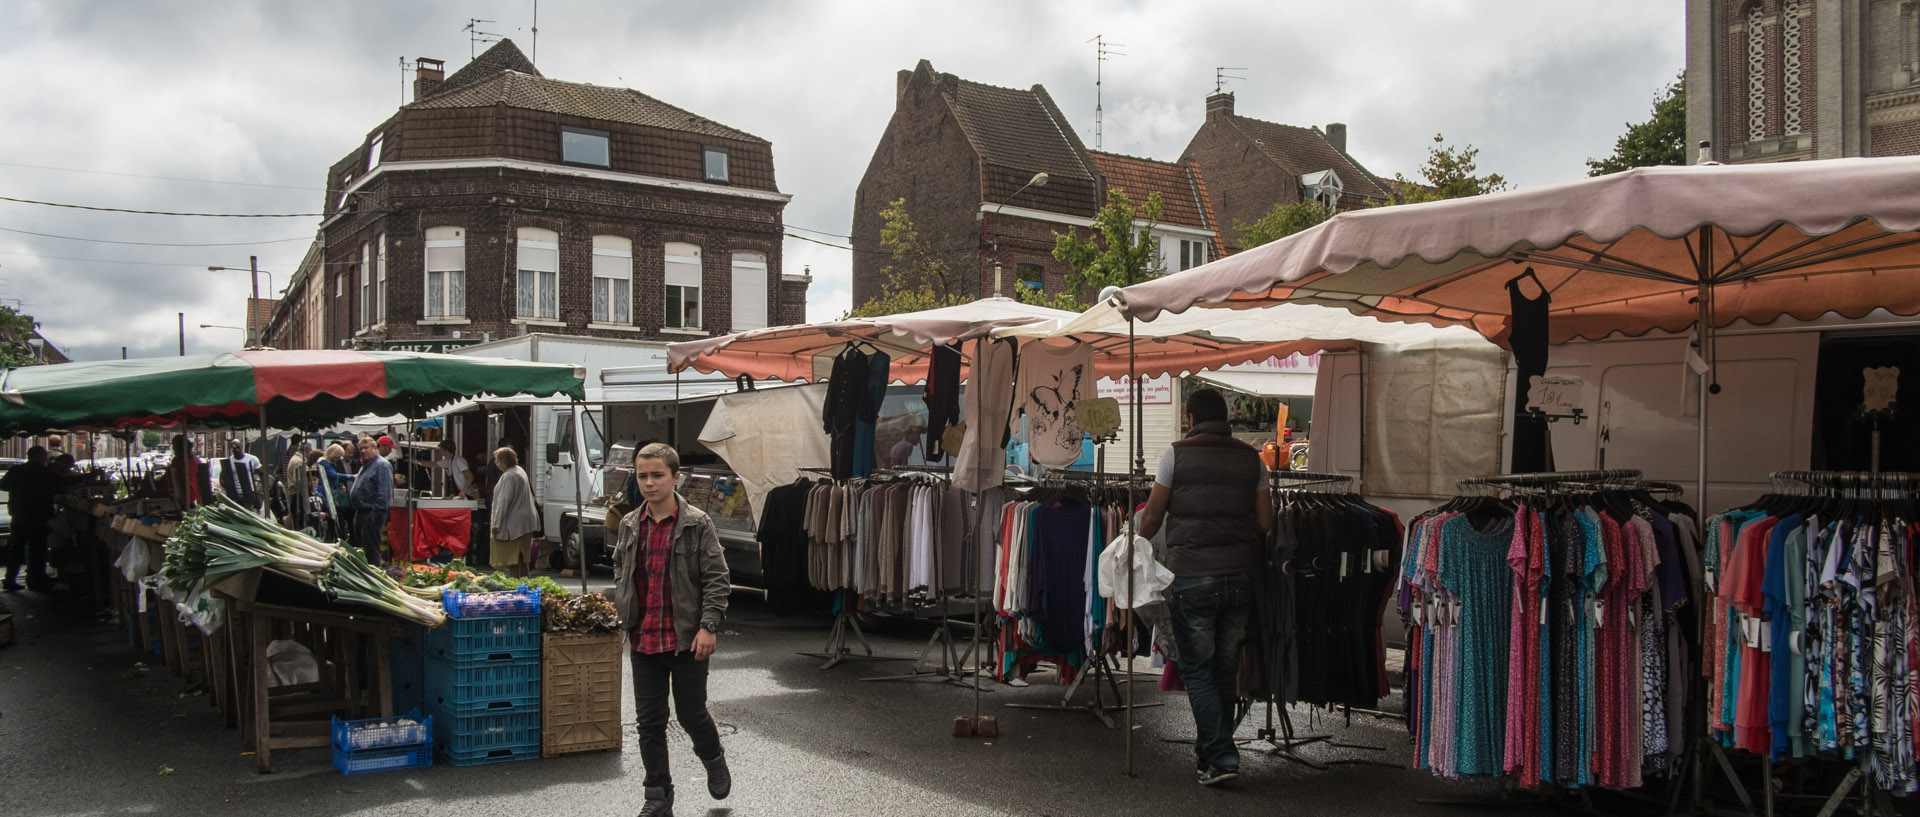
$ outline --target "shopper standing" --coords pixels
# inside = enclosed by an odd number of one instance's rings
[[[238,437],[228,441],[229,456],[223,464],[220,478],[222,489],[227,495],[248,508],[256,510],[260,508],[261,493],[259,483],[262,465],[259,459],[245,450],[244,443]]]
[[[679,455],[671,446],[652,442],[635,455],[634,474],[644,505],[623,518],[614,550],[615,578],[613,600],[630,641],[637,728],[645,772],[643,817],[671,817],[674,794],[667,748],[668,698],[705,769],[710,796],[717,800],[727,797],[732,783],[718,732],[706,706],[709,659],[717,647],[717,633],[728,604],[730,588],[724,555],[709,514],[686,504],[675,490],[680,474]]]
[[[1263,534],[1272,527],[1273,513],[1265,468],[1255,448],[1231,436],[1227,406],[1219,392],[1202,388],[1187,399],[1190,432],[1163,455],[1143,518],[1140,535],[1152,538],[1166,522],[1169,569],[1176,575],[1166,594],[1182,676],[1196,723],[1195,749],[1199,783],[1212,786],[1237,777],[1240,759],[1234,739],[1239,648],[1247,630],[1252,598],[1251,571],[1257,564]]]
[[[525,577],[529,571],[531,541],[543,525],[534,504],[528,474],[519,466],[516,452],[512,448],[502,447],[494,452],[494,461],[500,474],[490,504],[490,533],[489,566],[505,570],[513,577]]]
[[[0,489],[8,493],[8,510],[11,517],[11,545],[8,552],[6,574],[3,586],[6,591],[19,591],[19,573],[24,560],[27,567],[26,586],[34,591],[51,589],[52,579],[46,574],[47,544],[53,514],[54,476],[48,465],[48,449],[39,445],[29,448],[27,462],[13,466],[0,479]]]
[[[473,498],[477,493],[473,472],[466,458],[457,454],[454,443],[450,440],[441,440],[437,447],[438,452],[435,462],[435,466],[448,472],[450,480],[454,483],[454,490],[450,495],[465,499]]]
[[[369,563],[377,566],[385,563],[381,553],[381,534],[389,517],[393,486],[390,467],[378,453],[372,439],[363,438],[357,443],[363,470],[354,478],[349,494],[353,515],[351,526],[351,542],[363,550]]]

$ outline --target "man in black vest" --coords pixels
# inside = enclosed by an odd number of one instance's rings
[[[1212,786],[1237,777],[1240,759],[1233,737],[1239,647],[1247,631],[1252,596],[1251,571],[1258,564],[1261,542],[1274,521],[1265,467],[1254,447],[1231,436],[1226,400],[1216,391],[1202,388],[1187,399],[1186,410],[1192,428],[1162,456],[1139,533],[1150,538],[1166,523],[1169,569],[1177,576],[1166,593],[1179,660],[1178,666],[1196,720],[1195,748],[1199,783]]]

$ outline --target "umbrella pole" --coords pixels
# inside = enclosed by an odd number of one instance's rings
[[[1135,611],[1137,607],[1134,564],[1135,532],[1135,508],[1138,504],[1135,491],[1140,479],[1144,476],[1143,391],[1137,367],[1136,346],[1136,320],[1130,316],[1128,320],[1129,381],[1131,422],[1129,432],[1132,460],[1128,485],[1128,506],[1126,510],[1126,546],[1125,557],[1127,613],[1123,620],[1124,657],[1128,679],[1126,690],[1124,767],[1123,774],[1133,776],[1133,726],[1134,702],[1133,656],[1131,651],[1134,647],[1133,626]]]
[[[585,526],[583,470],[590,465],[590,451],[582,449],[582,453],[585,458],[572,469],[575,483],[576,514],[575,533],[580,539],[579,564],[582,595],[587,595],[588,564]],[[587,427],[585,412],[585,404],[579,401],[573,401],[573,421],[580,424],[580,431],[584,432]],[[584,433],[576,433],[575,437],[584,440]],[[566,548],[568,543],[562,542],[561,547]],[[603,449],[605,444],[603,436]]]
[[[976,730],[980,721],[981,695],[981,638],[983,625],[980,596],[982,591],[978,581],[982,560],[979,526],[983,491],[977,490],[969,497],[965,544],[971,557],[966,563],[969,574],[966,579],[966,586],[972,587],[973,625],[970,655],[973,693],[973,716],[971,722]],[[977,338],[969,388],[980,388],[986,340],[985,336]],[[992,450],[984,443],[988,430],[983,422],[984,417],[974,417],[977,457],[974,464],[976,468],[982,467],[986,452]],[[987,402],[982,398],[978,403],[984,411]],[[1000,467],[1004,474],[1004,462]]]

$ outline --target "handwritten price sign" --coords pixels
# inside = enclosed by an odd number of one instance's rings
[[[1557,375],[1537,375],[1530,378],[1529,400],[1525,408],[1538,410],[1550,416],[1573,416],[1582,406],[1584,398],[1584,384],[1579,378]]]

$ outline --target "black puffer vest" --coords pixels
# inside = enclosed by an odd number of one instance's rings
[[[1253,447],[1230,436],[1230,426],[1224,421],[1197,423],[1186,438],[1173,444],[1174,467],[1166,528],[1169,569],[1178,576],[1206,576],[1225,575],[1249,570],[1257,564],[1261,534],[1255,518],[1255,494],[1261,474],[1259,455]]]

